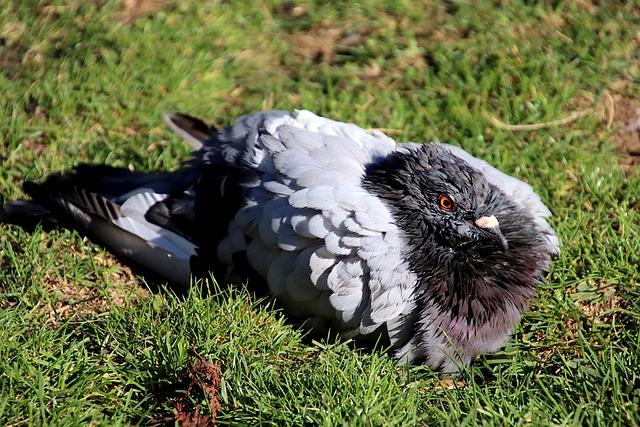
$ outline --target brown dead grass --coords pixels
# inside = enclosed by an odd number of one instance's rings
[[[631,170],[640,164],[640,100],[626,95],[605,91],[602,96],[598,99],[592,94],[585,93],[575,97],[567,103],[567,110],[576,113],[585,113],[594,117],[600,121],[598,133],[599,137],[603,138],[607,137],[614,146],[620,155],[619,164],[624,170]],[[612,91],[628,87],[627,80],[621,79],[611,84]],[[566,124],[573,123],[573,119]]]
[[[169,415],[164,415],[153,420],[152,425],[164,425],[175,424],[185,427],[205,427],[215,425],[216,418],[222,407],[218,398],[219,391],[222,378],[221,367],[217,364],[208,361],[192,349],[187,367],[180,380],[172,389],[180,391],[178,396],[172,396],[167,399],[173,406],[173,413]],[[202,395],[206,398],[209,414],[202,413],[200,405],[191,404],[192,399],[198,401]]]
[[[5,299],[0,299],[0,310],[3,310],[11,308],[16,305],[16,302]]]
[[[533,334],[530,339],[531,345],[531,355],[536,362],[536,371],[541,374],[547,372],[552,371],[557,374],[566,369],[565,359],[581,358],[584,356],[582,347],[576,344],[580,341],[580,335],[585,333],[584,323],[575,317],[567,314],[559,314],[557,326],[556,324],[552,330],[540,330]],[[597,349],[602,347],[602,343],[596,342],[594,337],[592,344],[592,348]]]
[[[161,11],[170,9],[175,7],[175,2],[170,0],[123,0],[123,5],[122,9],[118,14],[118,18],[128,24],[129,24],[141,18],[153,15]]]
[[[49,293],[52,297],[53,302],[47,305],[47,313],[50,323],[55,327],[72,316],[80,319],[89,317],[107,310],[108,306],[106,299],[102,298],[97,290],[93,288],[85,286],[73,284],[62,278],[52,277],[48,276],[44,280],[43,286]]]
[[[23,54],[21,48],[18,46],[5,46],[0,48],[0,72],[4,73],[8,79],[15,79],[19,77],[20,72],[22,65],[22,58]]]
[[[323,21],[319,26],[315,26],[303,32],[295,32],[290,35],[288,41],[294,54],[302,61],[312,61],[318,63],[330,63],[334,58],[341,48],[358,46],[366,41],[367,32],[363,31],[348,35],[346,29],[334,27],[330,21]]]
[[[592,348],[597,349],[605,346],[610,335],[616,333],[613,329],[609,329],[610,325],[625,317],[624,311],[629,310],[631,305],[620,293],[619,287],[604,280],[600,280],[590,283],[582,283],[565,291],[569,300],[573,302],[579,313],[578,315],[566,313],[559,315],[558,323],[553,327],[562,328],[554,331],[538,330],[531,338],[531,342],[535,343],[533,355],[540,365],[541,370],[547,369],[550,364],[557,364],[558,372],[565,368],[563,360],[565,356],[578,357],[583,357],[583,350],[575,344],[580,340],[580,334],[590,334]],[[604,330],[610,331],[602,336],[596,333],[592,335],[591,331]],[[554,337],[554,342],[547,343],[549,337]]]
[[[551,330],[539,330],[532,335],[529,340],[532,344],[532,354],[538,362],[541,372],[552,365],[557,365],[558,372],[566,368],[564,362],[567,356],[579,358],[584,356],[581,346],[575,344],[580,341],[581,335],[590,337],[592,348],[596,350],[606,346],[612,335],[617,333],[615,329],[609,327],[615,323],[623,323],[629,317],[625,312],[631,308],[631,304],[621,293],[621,287],[603,280],[584,281],[565,290],[566,299],[575,306],[578,313],[558,311],[558,322],[552,326]]]
[[[22,65],[22,60],[26,49],[21,45],[22,36],[26,28],[24,24],[20,22],[8,22],[0,31],[0,72],[2,72],[10,79],[14,79],[19,76]]]
[[[588,319],[593,325],[602,324],[608,324],[615,320],[618,310],[629,308],[629,303],[620,296],[617,286],[610,284],[603,280],[599,280],[592,285],[589,289],[586,297],[579,297],[579,293],[574,294],[574,302],[580,313]]]
[[[640,100],[620,95],[614,95],[615,106],[614,123],[616,130],[612,140],[613,143],[622,155],[620,162],[621,166],[626,169],[630,169],[636,167],[640,164]]]
[[[466,385],[464,381],[458,379],[450,378],[444,378],[440,380],[439,380],[438,384],[434,387],[438,390],[444,389],[448,390],[455,389],[461,389],[465,387]]]
[[[54,276],[45,276],[42,287],[50,294],[50,301],[45,307],[46,315],[53,327],[57,327],[60,323],[68,319],[81,320],[87,319],[109,310],[110,306],[124,306],[137,303],[149,296],[149,292],[140,286],[132,271],[128,267],[117,264],[114,258],[109,255],[104,256],[98,255],[94,259],[97,265],[105,269],[105,277],[95,279],[97,283],[103,281],[107,283],[106,287],[71,282],[65,278]]]

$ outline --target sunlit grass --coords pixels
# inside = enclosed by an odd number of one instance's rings
[[[560,2],[556,5],[509,1],[500,6],[493,3],[378,1],[361,3],[197,2],[137,2],[139,9],[127,11],[120,2],[8,2],[0,8],[0,188],[6,200],[21,197],[20,183],[85,162],[101,162],[143,170],[175,169],[190,155],[187,147],[161,125],[161,112],[174,109],[205,117],[220,127],[239,115],[267,108],[305,108],[336,119],[384,129],[398,140],[426,141],[436,139],[458,145],[533,185],[553,212],[552,223],[563,241],[563,252],[511,342],[502,352],[479,359],[455,381],[444,381],[426,369],[398,367],[382,352],[357,350],[344,343],[310,341],[267,303],[242,290],[222,286],[207,298],[197,291],[179,298],[167,290],[149,294],[142,280],[96,245],[68,230],[29,233],[10,225],[0,227],[0,424],[146,424],[172,411],[170,396],[181,380],[192,350],[222,367],[219,422],[241,424],[405,425],[464,424],[568,424],[637,425],[640,421],[640,174],[620,168],[613,141],[625,120],[618,109],[611,130],[600,114],[606,90],[617,100],[640,100],[640,5],[633,3]],[[509,123],[538,123],[557,119],[587,107],[595,112],[566,125],[521,133],[498,129],[486,119],[486,112]]]

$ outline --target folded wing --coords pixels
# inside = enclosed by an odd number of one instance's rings
[[[255,170],[261,178],[246,190],[246,204],[237,214],[229,227],[229,236],[218,245],[219,258],[231,261],[235,253],[246,251],[250,265],[267,280],[270,291],[293,313],[301,316],[327,318],[347,335],[361,335],[371,333],[386,322],[401,315],[411,298],[416,279],[401,258],[402,243],[400,234],[387,207],[379,200],[361,187],[360,182],[367,164],[395,150],[395,142],[381,135],[368,132],[354,125],[335,122],[304,111],[291,113],[275,112],[241,118],[236,125],[223,131],[209,144],[205,145],[201,157],[204,162],[225,164]]]

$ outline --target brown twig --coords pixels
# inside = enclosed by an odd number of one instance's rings
[[[385,134],[390,135],[398,135],[403,133],[403,129],[391,128],[370,128],[369,131],[376,130],[374,131],[379,131]]]
[[[565,125],[569,124],[580,118],[593,113],[593,109],[587,109],[573,112],[566,117],[559,119],[546,122],[526,124],[508,124],[485,112],[485,117],[496,127],[500,129],[514,131],[530,131]]]
[[[575,111],[563,118],[545,122],[526,124],[513,124],[505,123],[489,113],[484,114],[488,121],[496,127],[500,129],[512,131],[531,131],[566,125],[570,124],[582,117],[593,114],[597,114],[599,118],[606,117],[606,128],[610,129],[613,124],[615,109],[615,103],[613,98],[608,91],[604,91],[601,98],[602,103],[591,108]]]
[[[607,130],[611,129],[614,120],[615,108],[615,102],[608,90],[605,90],[603,94],[605,108],[608,114],[606,125]]]

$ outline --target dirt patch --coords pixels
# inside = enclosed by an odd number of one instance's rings
[[[0,72],[4,73],[8,79],[15,79],[19,77],[22,64],[22,58],[23,54],[22,49],[18,46],[0,47]],[[0,44],[2,44],[2,39],[0,39]]]
[[[589,116],[594,117],[600,122],[599,133],[600,137],[604,138],[610,135],[610,140],[621,155],[619,163],[623,169],[629,170],[640,164],[640,100],[619,94],[611,94],[606,90],[598,100],[592,94],[583,94],[575,97],[567,103],[567,109],[572,112],[562,119],[544,123],[521,125],[507,125],[503,123],[498,123],[499,127],[507,127],[511,130],[534,130],[534,128],[544,128],[568,125],[582,117]]]
[[[175,1],[165,0],[124,0],[122,10],[118,13],[117,17],[121,20],[128,24],[132,23],[138,19],[152,15],[164,10],[172,9],[175,5]]]
[[[51,277],[45,277],[43,286],[53,297],[53,301],[48,304],[47,313],[50,323],[55,327],[67,319],[73,316],[81,319],[93,316],[96,314],[106,311],[108,307],[108,303],[99,293],[96,289],[85,286],[72,284],[63,278]]]
[[[114,257],[98,255],[94,259],[96,265],[104,268],[106,277],[96,278],[95,282],[100,282],[101,279],[108,280],[109,285],[104,289],[89,285],[71,282],[64,278],[52,276],[45,277],[42,287],[48,291],[51,297],[49,302],[46,306],[46,314],[51,324],[56,327],[62,322],[71,318],[80,320],[93,317],[108,310],[111,305],[124,306],[137,303],[149,295],[148,291],[140,286],[133,273],[128,267],[116,265]]]
[[[449,390],[454,389],[461,389],[465,387],[466,385],[464,381],[458,379],[452,378],[444,378],[440,380],[439,381],[437,385],[436,383],[435,389],[438,390],[445,389]]]
[[[312,61],[318,63],[328,63],[332,61],[336,55],[342,49],[358,46],[366,41],[367,33],[368,32],[364,31],[348,34],[345,29],[333,27],[330,22],[326,21],[317,26],[313,27],[305,32],[295,32],[290,35],[289,40],[293,53],[300,59],[306,61]]]
[[[603,280],[600,280],[594,283],[586,285],[580,289],[576,290],[572,297],[576,306],[582,315],[589,319],[592,324],[610,324],[616,317],[620,309],[629,309],[629,304],[619,294],[617,287]]]
[[[0,310],[10,309],[10,308],[14,307],[17,303],[14,301],[6,299],[3,298],[6,296],[2,295],[0,301]]]
[[[0,32],[0,71],[4,73],[9,79],[14,79],[18,77],[22,62],[23,55],[26,50],[21,44],[22,36],[26,28],[24,24],[20,22],[11,22],[6,24]]]
[[[612,140],[617,149],[621,152],[623,156],[620,161],[622,167],[629,169],[640,164],[640,100],[619,95],[614,95],[614,123],[616,130]]]
[[[49,145],[44,142],[46,138],[43,133],[35,137],[35,139],[25,139],[21,141],[21,144],[24,149],[30,152],[39,157],[45,155],[49,150]]]
[[[175,423],[184,427],[198,427],[213,426],[221,407],[218,397],[222,376],[220,366],[205,359],[192,349],[185,373],[181,374],[182,379],[172,388],[176,390],[181,390],[179,396],[168,399],[174,408],[172,415],[161,416],[153,421],[151,425],[165,425]],[[195,401],[201,401],[204,396],[207,400],[208,414],[202,413],[200,405],[191,403]]]
[[[572,302],[579,313],[558,312],[553,316],[558,320],[555,324],[535,332],[531,338],[533,355],[539,364],[541,370],[547,370],[550,365],[555,365],[558,373],[567,367],[565,363],[567,357],[577,358],[584,357],[583,350],[579,344],[582,335],[590,337],[590,345],[592,349],[597,350],[607,346],[607,342],[617,333],[615,328],[611,328],[612,324],[624,324],[629,318],[628,311],[632,310],[631,305],[619,286],[603,280],[588,280],[582,282],[566,291],[567,300]]]
[[[37,99],[30,95],[27,103],[25,107],[25,112],[31,116],[32,118],[44,121],[48,120],[48,115],[46,112],[44,107],[38,103]]]
[[[558,312],[556,316],[558,323],[550,325],[545,329],[538,330],[529,338],[531,355],[537,363],[537,368],[538,372],[542,372],[556,365],[556,373],[565,368],[562,362],[566,357],[575,358],[583,357],[582,350],[578,344],[581,331],[584,331],[584,322],[576,318],[575,314],[562,313]]]

